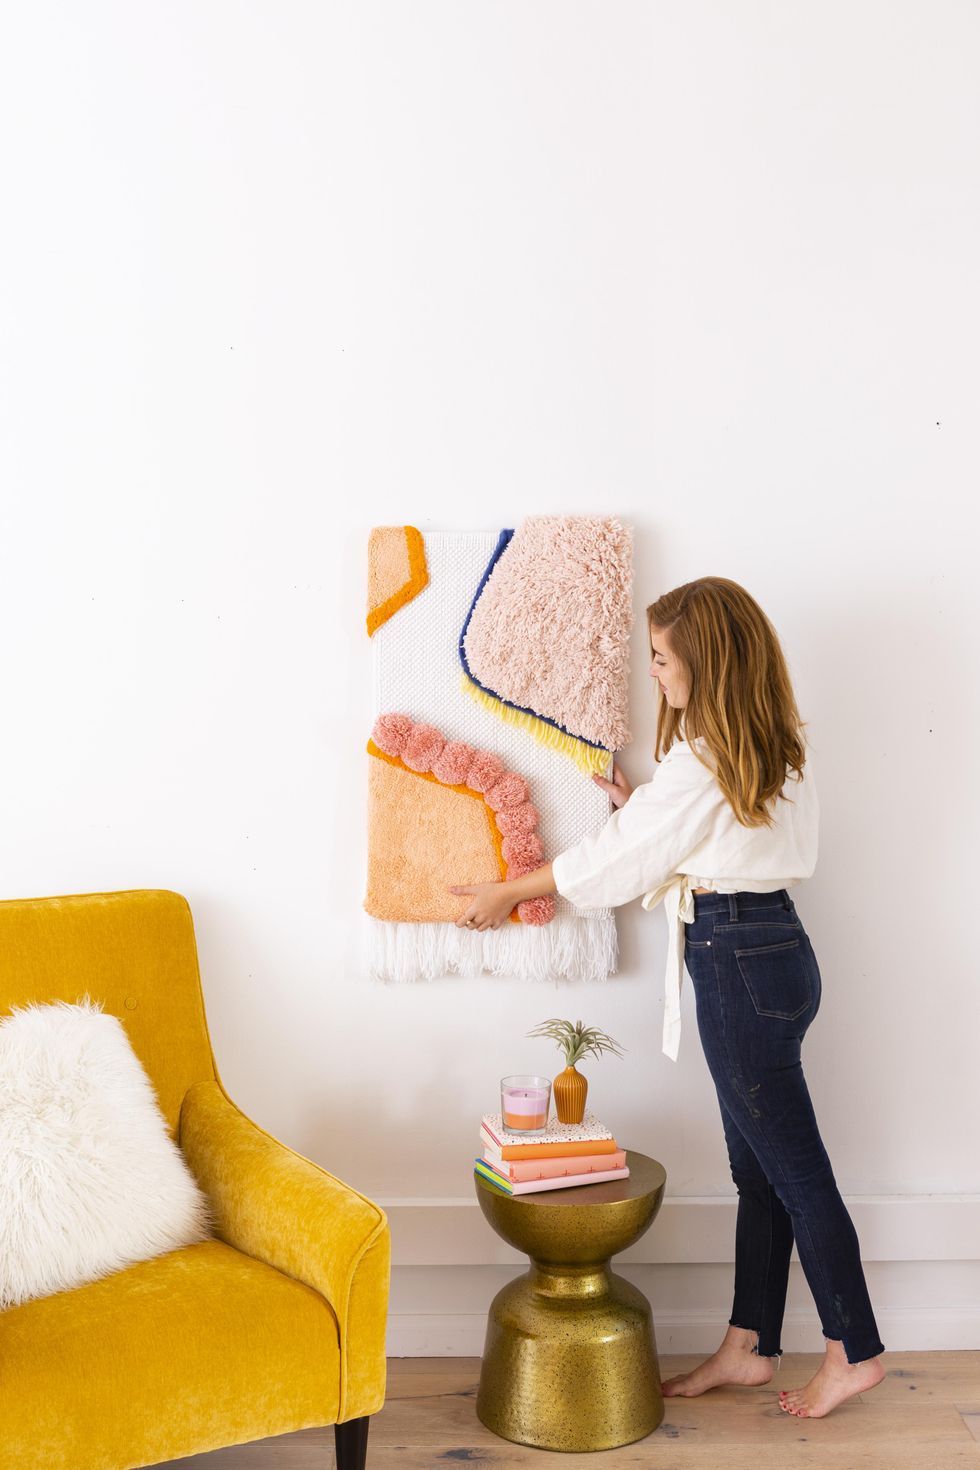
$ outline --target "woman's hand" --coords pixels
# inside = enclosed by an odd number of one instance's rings
[[[611,782],[595,773],[592,777],[593,782],[603,788],[616,808],[622,807],[629,799],[632,794],[632,788],[618,765],[614,761],[613,766],[613,778]]]
[[[472,901],[455,922],[456,927],[465,927],[475,930],[498,929],[507,921],[518,900],[509,881],[451,886],[449,890],[452,894],[472,896]]]

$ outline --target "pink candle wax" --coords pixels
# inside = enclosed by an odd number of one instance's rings
[[[533,1088],[506,1088],[503,1093],[504,1105],[504,1125],[511,1130],[542,1128],[546,1125],[549,1095],[547,1089]]]

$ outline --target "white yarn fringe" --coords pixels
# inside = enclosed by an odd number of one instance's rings
[[[601,981],[616,973],[618,956],[617,933],[613,912],[606,910],[586,917],[558,914],[548,925],[536,926],[507,923],[499,929],[473,932],[447,923],[417,923],[384,921],[367,916],[367,969],[372,978],[388,982],[407,982],[439,978],[452,974],[471,976],[490,974],[539,981],[577,980]]]

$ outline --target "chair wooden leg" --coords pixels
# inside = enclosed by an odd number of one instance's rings
[[[365,1470],[370,1416],[367,1415],[335,1425],[336,1470]]]

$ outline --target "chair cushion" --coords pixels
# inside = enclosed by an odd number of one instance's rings
[[[340,1366],[338,1325],[330,1305],[311,1288],[215,1239],[139,1263],[87,1286],[31,1301],[0,1314],[0,1470],[125,1470],[303,1428],[334,1423],[338,1415]]]
[[[153,1256],[199,1242],[209,1234],[207,1202],[168,1131],[151,1084],[118,1018],[88,1000],[77,1004],[32,1004],[0,1019],[0,1309],[57,1291],[70,1289]]]

